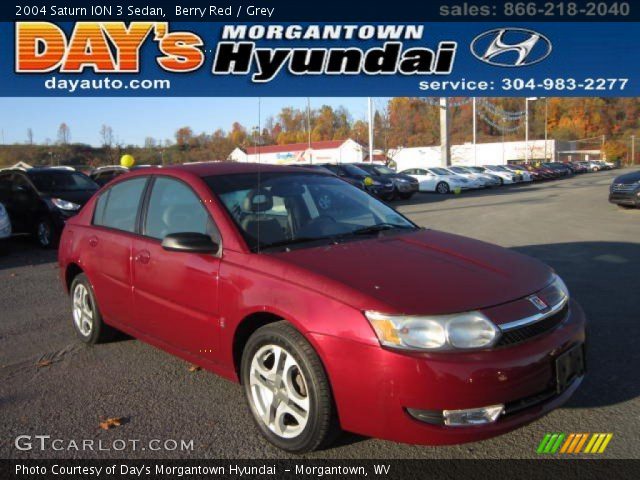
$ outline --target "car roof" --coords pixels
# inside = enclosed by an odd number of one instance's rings
[[[300,169],[292,166],[285,166],[265,164],[253,163],[225,162],[203,162],[199,163],[180,165],[173,165],[164,167],[162,171],[176,171],[187,172],[200,177],[204,177],[222,175],[250,173],[268,173],[272,172],[289,173],[300,173]],[[143,169],[137,171],[139,172],[143,170]]]

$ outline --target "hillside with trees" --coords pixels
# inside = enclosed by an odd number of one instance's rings
[[[138,164],[163,164],[211,160],[224,160],[234,148],[252,145],[267,145],[306,142],[309,136],[307,110],[284,106],[277,115],[266,119],[260,129],[232,121],[228,130],[217,129],[209,132],[194,132],[190,125],[177,128],[174,139],[158,139],[148,136],[143,145],[124,145],[116,140],[117,126],[102,125],[99,133],[102,145],[98,147],[73,142],[73,125],[68,125],[62,117],[55,141],[49,141],[44,144],[35,144],[31,127],[25,133],[25,143],[0,146],[0,165],[8,165],[21,161],[36,165],[84,165],[97,166],[117,163],[123,153],[133,154]],[[606,153],[609,159],[628,159],[631,136],[640,133],[640,98],[547,98],[529,102],[530,139],[544,138],[545,112],[549,139],[584,140],[585,144],[600,145],[604,136]],[[436,99],[397,97],[385,101],[377,100],[374,122],[375,149],[387,150],[405,147],[439,145],[439,107]],[[490,98],[478,99],[477,122],[477,142],[489,142],[519,140],[524,139],[524,98]],[[310,111],[311,141],[351,138],[366,145],[368,141],[368,124],[365,118],[354,119],[345,108],[325,105]],[[472,110],[470,99],[451,98],[452,143],[463,143],[472,141]]]

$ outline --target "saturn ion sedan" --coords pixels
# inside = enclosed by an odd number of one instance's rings
[[[584,377],[585,316],[558,275],[537,260],[494,245],[420,227],[368,193],[322,171],[252,164],[205,163],[129,172],[111,181],[66,223],[59,249],[60,276],[70,295],[71,323],[79,340],[91,344],[105,340],[119,330],[242,385],[249,411],[258,429],[272,444],[291,452],[308,452],[330,443],[341,430],[412,444],[448,444],[474,441],[501,434],[532,421],[564,403],[576,390]]]

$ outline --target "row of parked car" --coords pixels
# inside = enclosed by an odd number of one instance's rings
[[[118,166],[96,168],[87,175],[69,167],[40,167],[28,169],[17,168],[0,170],[0,238],[5,238],[14,233],[29,233],[34,235],[42,247],[55,247],[67,219],[76,214],[98,189],[120,175],[127,173],[130,169]],[[604,162],[577,162],[573,163],[545,163],[538,165],[506,165],[460,166],[406,169],[399,172],[381,164],[372,163],[300,165],[301,168],[318,170],[335,175],[383,200],[408,199],[418,192],[433,192],[444,194],[482,188],[488,188],[517,183],[553,179],[580,173],[611,169],[615,165]],[[639,203],[640,199],[633,196],[635,191],[618,182],[612,188],[612,201],[629,204],[629,194],[633,203]],[[139,166],[132,169],[142,168],[147,166]]]

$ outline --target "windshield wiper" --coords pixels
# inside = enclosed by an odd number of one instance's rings
[[[351,232],[351,234],[356,235],[364,235],[377,233],[382,231],[399,229],[406,230],[413,230],[417,227],[410,225],[401,225],[389,223],[381,223],[357,229]]]
[[[331,240],[335,242],[337,237],[331,236],[327,236],[325,237],[302,237],[274,242],[254,247],[254,250],[261,250],[280,247],[287,247],[285,246],[300,244],[318,241]]]

